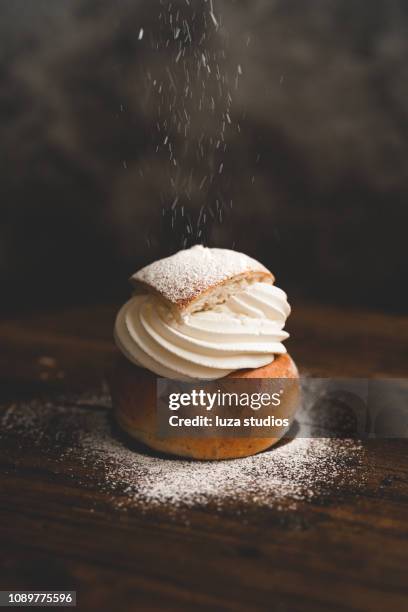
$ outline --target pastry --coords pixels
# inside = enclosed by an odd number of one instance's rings
[[[215,381],[226,378],[255,379],[285,378],[289,384],[282,398],[280,412],[291,419],[298,403],[299,389],[297,368],[282,343],[288,336],[283,328],[290,309],[285,293],[275,286],[273,274],[256,260],[236,251],[195,246],[146,266],[131,277],[135,295],[120,309],[115,322],[114,337],[120,353],[111,382],[112,397],[118,422],[131,436],[152,448],[166,453],[198,459],[220,459],[246,456],[263,450],[277,441],[276,430],[268,437],[257,438],[211,437],[200,438],[160,437],[157,432],[156,409],[156,379],[161,377],[182,381]]]

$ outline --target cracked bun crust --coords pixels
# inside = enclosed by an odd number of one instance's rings
[[[274,280],[272,273],[256,260],[242,253],[226,249],[208,248],[197,245],[189,249],[180,251],[172,256],[154,262],[135,273],[130,280],[137,292],[152,293],[158,296],[170,307],[179,314],[185,314],[206,308],[224,301],[228,295],[237,291],[247,284],[259,281],[272,284]]]
[[[117,420],[122,428],[132,437],[154,450],[173,455],[202,460],[213,460],[237,458],[255,454],[264,450],[279,441],[274,430],[274,436],[258,438],[186,438],[159,438],[156,432],[156,376],[150,372],[133,365],[123,357],[119,357],[111,381],[112,396]],[[290,379],[280,406],[280,415],[287,418],[291,421],[299,403],[299,383],[296,365],[287,353],[276,357],[273,362],[260,368],[234,371],[227,377],[260,379],[277,378]]]

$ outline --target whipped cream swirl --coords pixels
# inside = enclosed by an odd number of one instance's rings
[[[215,306],[211,309],[189,314],[178,320],[164,303],[153,295],[133,296],[120,310],[116,319],[114,336],[117,346],[130,361],[153,372],[159,376],[180,380],[204,379],[211,380],[223,377],[235,370],[265,366],[273,361],[274,355],[287,352],[282,342],[289,336],[283,329],[290,310],[286,294],[276,286],[258,282],[229,297],[225,303]]]

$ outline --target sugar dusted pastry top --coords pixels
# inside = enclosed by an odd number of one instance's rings
[[[207,297],[212,305],[224,301],[226,292],[234,291],[234,285],[242,285],[256,281],[273,284],[274,276],[264,266],[254,259],[242,253],[226,249],[208,248],[198,245],[189,249],[180,251],[172,256],[160,260],[148,265],[137,272],[130,278],[131,282],[137,291],[148,291],[157,294],[180,312],[184,313],[197,311],[206,306]]]
[[[147,266],[133,276],[131,281],[139,291],[120,310],[116,319],[114,333],[117,346],[130,361],[153,372],[159,376],[181,380],[219,379],[236,370],[261,367],[271,363],[276,355],[287,352],[282,342],[289,336],[283,329],[290,310],[286,294],[273,284],[274,277],[264,266],[243,254],[221,249],[208,249],[198,246]]]

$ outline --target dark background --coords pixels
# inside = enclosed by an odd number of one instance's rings
[[[261,259],[277,275],[277,283],[290,292],[291,303],[300,299],[403,312],[407,307],[406,274],[408,146],[408,81],[407,77],[408,7],[406,0],[213,0],[218,29],[212,21],[210,2],[151,0],[127,1],[3,0],[0,4],[1,139],[0,260],[1,311],[10,313],[121,299],[128,293],[126,278],[140,266],[196,242],[239,249]],[[215,146],[227,110],[229,114],[221,149]],[[194,73],[203,52],[213,71],[201,66],[201,78]],[[187,71],[191,78],[189,97],[184,95]],[[172,153],[163,143],[166,132],[173,146]],[[184,39],[186,21],[190,28],[191,42]],[[205,188],[198,188],[203,176],[207,176]]]

